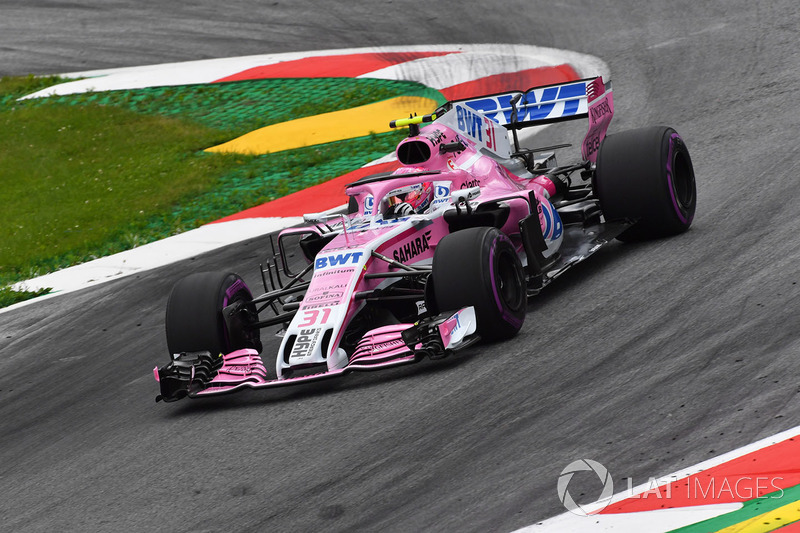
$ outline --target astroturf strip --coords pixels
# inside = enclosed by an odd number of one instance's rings
[[[738,510],[685,527],[673,530],[668,533],[703,533],[714,532],[746,521],[794,502],[800,501],[800,484],[789,488],[773,492],[743,503],[743,507]],[[786,525],[795,520],[791,520],[781,525]],[[776,526],[775,529],[782,526]]]
[[[264,80],[93,93],[18,101],[19,97],[59,82],[56,78],[25,77],[0,79],[0,141],[5,148],[0,154],[0,199],[7,208],[0,216],[0,286],[164,238],[344,174],[392,151],[405,132],[393,132],[260,156],[227,156],[203,153],[203,149],[255,128],[303,116],[333,111],[402,95],[432,96],[439,102],[445,101],[439,93],[413,82],[362,79]],[[5,289],[0,292],[0,307],[13,303]]]

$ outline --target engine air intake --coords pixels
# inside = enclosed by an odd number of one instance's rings
[[[410,140],[399,145],[397,149],[397,156],[399,161],[405,165],[414,165],[423,163],[429,160],[431,156],[431,150],[429,145],[423,141],[415,140]]]

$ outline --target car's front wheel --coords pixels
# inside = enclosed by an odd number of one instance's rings
[[[168,300],[166,315],[166,332],[168,348],[171,354],[208,350],[213,355],[226,354],[239,349],[251,348],[261,351],[259,330],[248,326],[258,318],[254,304],[244,304],[252,299],[251,292],[241,277],[233,273],[223,272],[202,272],[191,274],[178,282],[173,288]],[[223,317],[223,309],[236,302],[242,302],[242,308],[232,315],[227,323]]]
[[[496,340],[510,338],[518,332],[524,322],[527,303],[527,297],[524,273],[519,258],[513,245],[506,235],[493,227],[475,227],[462,230],[446,236],[437,245],[434,256],[432,278],[436,307],[441,311],[454,311],[467,306],[475,306],[478,333],[483,339]]]

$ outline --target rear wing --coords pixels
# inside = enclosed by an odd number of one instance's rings
[[[585,160],[595,162],[597,152],[613,115],[613,103],[611,83],[603,83],[602,76],[559,84],[532,88],[525,91],[513,91],[448,102],[449,111],[439,120],[468,137],[481,147],[503,158],[521,154],[516,131],[523,128],[585,118],[589,118],[589,129],[582,145],[582,155]],[[497,137],[498,126],[505,128],[506,132],[501,132],[501,138]],[[513,139],[513,148],[508,139],[507,131],[511,131]]]

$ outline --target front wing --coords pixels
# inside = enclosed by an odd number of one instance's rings
[[[356,370],[374,370],[416,362],[427,356],[433,359],[440,358],[467,347],[478,341],[474,307],[467,307],[454,313],[450,312],[426,319],[414,324],[402,324],[380,327],[367,332],[357,346],[345,367],[294,377],[274,379],[268,378],[266,369],[257,351],[252,349],[241,349],[228,354],[212,355],[209,351],[189,352],[173,355],[173,360],[162,368],[153,368],[154,376],[160,387],[160,392],[155,401],[173,402],[186,397],[195,398],[230,393],[245,389],[259,389],[293,385],[337,377]]]

